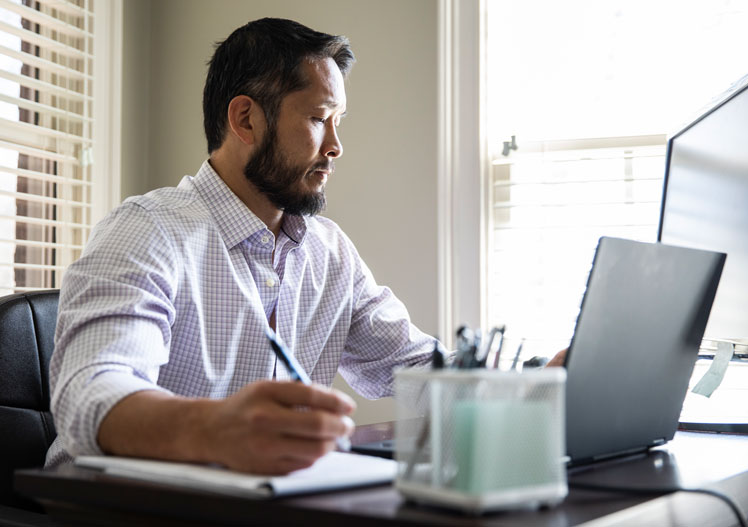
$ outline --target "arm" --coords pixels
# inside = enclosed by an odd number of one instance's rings
[[[159,368],[170,360],[171,331],[176,315],[174,304],[182,265],[169,237],[143,207],[127,203],[98,226],[83,256],[68,269],[61,293],[55,351],[50,368],[51,403],[60,443],[69,455],[107,453],[182,460],[219,462],[236,469],[280,473],[306,465],[331,448],[331,437],[351,431],[343,416],[353,410],[351,401],[326,389],[267,382],[253,383],[224,401],[179,397],[158,385]],[[308,411],[299,411],[298,405],[306,406]]]
[[[352,421],[346,417],[354,408],[354,402],[343,393],[318,386],[305,386],[299,383],[260,381],[251,384],[225,400],[190,399],[153,391],[143,391],[132,394],[116,404],[103,420],[98,432],[98,441],[104,451],[113,454],[183,461],[216,462],[233,469],[255,473],[280,474],[309,466],[319,457],[335,448],[335,438],[352,433]]]
[[[349,242],[355,260],[354,305],[349,332],[341,362],[341,373],[348,383],[364,396],[373,399],[392,395],[394,381],[393,370],[397,367],[430,365],[434,343],[434,338],[422,332],[411,323],[407,309],[389,288],[378,285],[370,271]]]

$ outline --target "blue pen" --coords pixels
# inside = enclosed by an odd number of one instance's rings
[[[289,352],[284,344],[277,335],[273,329],[268,326],[266,329],[266,334],[273,350],[278,358],[284,365],[288,371],[292,379],[307,385],[312,385],[311,379],[298,362],[293,355]],[[347,437],[341,436],[336,439],[338,449],[344,451],[350,451],[351,446],[350,441]]]

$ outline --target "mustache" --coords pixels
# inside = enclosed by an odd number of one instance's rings
[[[330,161],[325,161],[314,164],[308,171],[307,174],[311,174],[314,172],[319,170],[327,172],[331,174],[335,171],[335,164],[333,160],[328,160]]]

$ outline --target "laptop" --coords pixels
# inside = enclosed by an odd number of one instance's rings
[[[566,397],[566,431],[567,451],[572,465],[643,451],[665,443],[673,438],[726,257],[723,253],[604,237],[599,241],[571,344],[566,359],[567,376]]]
[[[598,244],[571,344],[566,357],[567,380],[566,391],[566,444],[571,466],[643,451],[671,440],[678,426],[678,419],[725,261],[726,255],[722,253],[607,237],[601,237]],[[395,446],[393,439],[353,446],[356,452],[392,458]]]

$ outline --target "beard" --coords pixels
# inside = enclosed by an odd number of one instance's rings
[[[255,154],[245,165],[244,174],[248,181],[258,189],[274,206],[288,214],[300,216],[305,215],[313,216],[324,210],[326,206],[326,199],[324,185],[320,191],[306,190],[303,185],[304,180],[313,177],[315,170],[326,170],[331,173],[334,168],[333,161],[317,163],[310,168],[293,165],[286,160],[282,153],[278,151],[276,131],[274,127],[270,127],[265,139]]]

